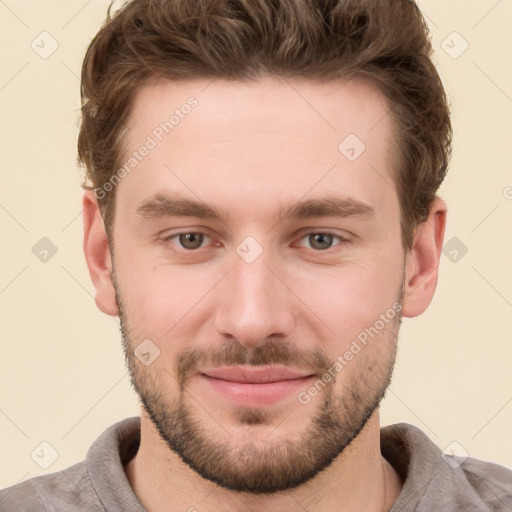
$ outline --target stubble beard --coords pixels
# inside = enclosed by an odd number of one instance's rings
[[[361,358],[358,354],[350,364],[359,364],[358,378],[343,383],[343,392],[335,393],[336,378],[314,398],[314,412],[307,425],[294,433],[293,440],[280,437],[261,441],[241,443],[225,434],[220,425],[217,432],[206,428],[204,418],[209,415],[188,392],[187,384],[199,362],[213,361],[218,364],[246,364],[261,365],[308,361],[321,375],[332,363],[323,351],[299,351],[292,345],[271,340],[250,350],[236,341],[222,346],[213,353],[195,349],[184,352],[178,358],[175,378],[177,394],[171,399],[172,390],[163,390],[150,367],[143,366],[133,353],[138,338],[134,337],[118,286],[114,279],[125,358],[132,384],[146,412],[162,439],[175,454],[200,476],[227,489],[252,494],[270,494],[294,488],[310,480],[331,464],[360,433],[381,402],[391,381],[396,355],[396,348],[401,318],[400,313],[386,326],[386,337],[370,342],[380,344],[380,351],[368,346],[363,349],[367,353]],[[263,425],[276,420],[267,408],[234,408],[233,417],[239,425]],[[380,355],[370,360],[368,354]],[[402,305],[402,291],[398,301]],[[208,413],[215,418],[215,410]]]

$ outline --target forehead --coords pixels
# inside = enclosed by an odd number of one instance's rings
[[[234,197],[246,199],[246,207],[259,211],[278,202],[294,201],[303,195],[339,191],[378,206],[395,194],[391,172],[391,120],[386,99],[374,86],[361,80],[321,82],[266,77],[252,82],[229,81],[216,79],[181,82],[161,81],[144,87],[135,98],[126,139],[125,163],[144,145],[150,148],[118,186],[122,202],[133,210],[139,202],[153,193],[166,190],[206,199],[211,196],[224,203]]]

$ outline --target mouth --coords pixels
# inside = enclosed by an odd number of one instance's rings
[[[201,369],[199,377],[210,392],[222,398],[235,405],[246,407],[261,407],[273,405],[283,400],[294,392],[298,393],[301,389],[305,389],[315,375],[310,372],[297,370],[285,367],[279,367],[229,366],[231,367],[209,368]]]

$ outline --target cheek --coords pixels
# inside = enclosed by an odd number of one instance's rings
[[[395,258],[375,258],[364,262],[359,262],[326,271],[308,279],[297,277],[294,281],[294,290],[327,326],[334,331],[333,337],[340,341],[348,342],[362,330],[373,325],[377,320],[391,308],[395,307],[399,296],[403,270],[400,257]]]
[[[146,261],[137,263],[133,257],[130,262],[130,266],[126,266],[119,273],[120,288],[124,305],[125,312],[131,329],[139,337],[152,339],[164,351],[178,349],[180,335],[186,331],[190,337],[193,326],[197,329],[200,324],[197,320],[197,315],[204,309],[205,299],[218,280],[218,271],[191,265],[180,267],[167,264],[150,264]],[[171,338],[173,342],[171,346],[167,343]]]

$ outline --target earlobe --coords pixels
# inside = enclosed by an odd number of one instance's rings
[[[415,234],[412,248],[407,252],[406,259],[404,298],[402,311],[403,317],[414,317],[423,313],[431,303],[435,292],[438,276],[438,269],[445,232],[447,208],[445,202],[437,197],[432,205],[428,219],[417,227]]]
[[[118,316],[118,309],[115,297],[115,291],[111,277],[112,265],[111,256],[106,232],[97,201],[92,192],[93,191],[85,191],[83,198],[83,219],[84,237],[83,248],[89,272],[95,288],[95,301],[98,308],[107,315],[114,316]]]

